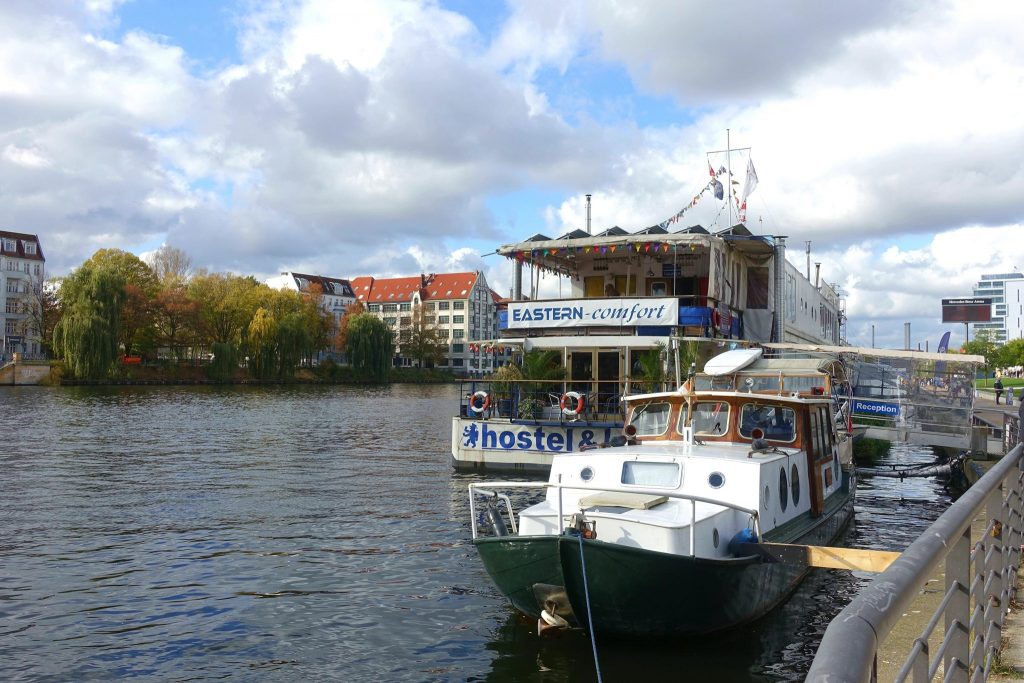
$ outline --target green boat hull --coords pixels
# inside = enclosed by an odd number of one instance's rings
[[[674,555],[595,540],[580,540],[578,536],[505,537],[477,539],[476,546],[491,578],[519,611],[536,618],[541,610],[532,588],[538,583],[563,586],[573,614],[567,616],[578,625],[589,629],[588,610],[597,633],[629,637],[664,637],[704,634],[731,628],[759,618],[789,597],[809,570],[805,567],[764,562],[754,557],[713,559]],[[831,498],[823,515],[813,518],[806,514],[766,535],[766,541],[828,546],[838,538],[852,517],[855,487],[847,480],[844,492]]]

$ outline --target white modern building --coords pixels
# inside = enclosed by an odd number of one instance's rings
[[[987,323],[974,323],[974,331],[990,330],[994,341],[999,344],[1005,343],[1008,339],[1020,337],[1019,330],[1015,335],[1011,330],[1019,328],[1019,323],[1014,327],[1015,319],[1011,321],[1011,308],[1012,304],[1009,298],[1010,290],[1019,293],[1019,288],[1024,279],[1024,274],[1018,272],[995,274],[983,274],[980,281],[973,287],[973,296],[978,297],[989,297],[993,302],[992,321]]]
[[[1006,334],[1006,341],[1024,338],[1024,278],[1016,278],[1005,282],[1005,302],[1006,310],[1004,319]]]
[[[37,235],[12,232],[0,230],[0,331],[3,335],[3,344],[0,353],[4,360],[9,360],[13,353],[21,353],[28,357],[38,356],[43,352],[39,326],[41,319],[43,285],[45,280],[45,259]]]
[[[351,279],[355,295],[366,306],[367,312],[377,315],[395,332],[396,342],[395,365],[409,367],[417,363],[415,359],[402,354],[402,342],[410,339],[414,310],[423,307],[426,323],[434,328],[448,345],[448,355],[439,366],[464,376],[482,376],[492,372],[510,358],[511,350],[480,349],[475,341],[495,339],[498,335],[497,298],[489,287],[483,274],[478,271],[393,278],[358,277]]]

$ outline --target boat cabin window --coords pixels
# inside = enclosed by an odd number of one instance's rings
[[[780,406],[749,403],[742,406],[740,416],[740,435],[745,438],[751,438],[754,429],[761,429],[764,433],[764,438],[775,441],[791,442],[795,440],[795,413],[792,409]]]
[[[636,429],[636,436],[656,436],[664,434],[667,430],[671,405],[665,401],[658,403],[647,403],[634,408],[632,412],[630,422]]]
[[[729,404],[724,402],[699,402],[693,405],[693,415],[691,425],[695,436],[722,436],[729,431]],[[686,420],[686,409],[680,415],[679,433],[681,433]]]
[[[699,375],[694,378],[695,385],[695,389],[699,391],[732,391],[734,379],[732,375],[715,376]]]
[[[785,391],[790,392],[811,393],[813,388],[816,387],[823,389],[826,383],[826,378],[820,375],[812,376],[793,376],[787,375],[784,380],[784,385]]]
[[[625,461],[622,467],[621,484],[626,485],[647,486],[673,488],[678,487],[680,480],[680,465],[675,462],[657,462]]]

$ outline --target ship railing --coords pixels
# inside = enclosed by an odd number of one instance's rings
[[[895,681],[929,682],[940,672],[944,681],[965,682],[986,680],[998,656],[1004,622],[1014,597],[1024,535],[1024,446],[1018,444],[952,505],[882,573],[874,578],[828,626],[805,680],[834,683],[878,681],[880,651],[897,624],[928,581],[940,568],[945,570],[945,593],[921,634],[910,645]]]
[[[668,381],[650,381],[627,376],[616,380],[464,380],[460,389],[461,400],[459,413],[461,417],[481,419],[504,418],[516,422],[608,422],[621,423],[624,418],[625,405],[621,397],[628,393],[667,391],[673,387]],[[585,399],[583,412],[574,414],[563,409],[562,398],[570,393],[577,394]],[[487,401],[482,398],[473,399],[480,392],[486,393]],[[571,410],[577,406],[573,397],[573,405],[567,405]]]
[[[576,492],[614,492],[658,496],[664,496],[668,498],[689,501],[690,505],[689,545],[691,558],[695,556],[695,527],[697,503],[703,503],[727,509],[731,509],[750,516],[756,538],[761,539],[759,511],[724,501],[696,495],[660,489],[637,487],[599,487],[574,485],[546,482],[481,482],[468,484],[472,535],[474,541],[479,536],[475,503],[477,495],[503,501],[510,519],[513,533],[518,533],[512,503],[508,495],[497,493],[497,489],[557,489],[557,510],[559,525],[564,524],[566,520],[563,491],[568,488]]]

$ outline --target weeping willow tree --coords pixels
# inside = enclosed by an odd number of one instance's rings
[[[60,287],[60,296],[63,306],[63,315],[54,328],[54,349],[65,360],[69,373],[78,378],[101,379],[109,376],[115,367],[119,354],[120,313],[126,298],[125,279],[110,268],[83,266],[65,280]]]
[[[212,345],[213,359],[207,369],[207,373],[210,378],[216,381],[225,381],[231,379],[238,365],[239,355],[237,346],[233,344],[221,342],[214,342]]]
[[[293,312],[284,316],[278,325],[276,350],[277,354],[277,372],[279,377],[289,377],[293,375],[296,367],[301,360],[311,355],[314,344],[315,330],[311,328],[306,315],[302,312]]]
[[[351,363],[356,374],[364,378],[379,381],[386,381],[390,369],[394,346],[394,334],[385,323],[373,314],[363,313],[354,316],[350,319],[347,329],[346,345]]]
[[[248,333],[247,337],[249,353],[249,365],[250,371],[256,378],[265,379],[272,377],[277,367],[276,359],[277,351],[278,324],[270,311],[261,307],[256,310],[248,327]]]

